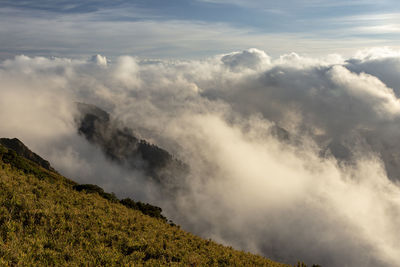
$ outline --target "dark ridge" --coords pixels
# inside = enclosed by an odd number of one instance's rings
[[[272,125],[269,130],[271,134],[271,135],[275,137],[281,141],[288,141],[290,140],[290,136],[289,132],[285,129],[276,125]]]
[[[18,155],[23,157],[36,163],[42,167],[48,170],[55,172],[55,169],[51,167],[50,163],[46,160],[40,157],[40,156],[33,152],[20,141],[19,139],[15,138],[10,139],[8,138],[0,138],[0,144],[16,152]]]
[[[333,141],[331,142],[330,142],[326,149],[330,151],[335,158],[340,161],[350,161],[352,154],[350,150],[345,146],[342,143]]]
[[[104,125],[109,123],[110,117],[108,113],[104,111],[93,105],[86,104],[82,103],[77,103],[78,110],[83,117],[80,121],[78,132],[84,134],[87,139],[91,141],[96,141],[98,138],[98,134],[96,130],[98,125]]]
[[[76,119],[78,133],[86,138],[90,142],[100,147],[106,156],[119,164],[127,166],[133,169],[139,169],[144,170],[146,174],[150,176],[159,182],[164,182],[177,178],[174,176],[183,176],[187,171],[188,167],[183,163],[175,158],[167,151],[155,145],[151,144],[144,140],[139,139],[133,134],[131,129],[123,126],[117,121],[111,119],[109,114],[96,106],[83,103],[77,103],[79,115]]]

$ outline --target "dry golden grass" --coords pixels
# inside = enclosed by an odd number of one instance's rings
[[[15,155],[10,159],[10,151],[0,145],[0,266],[210,266],[287,266],[256,255],[235,250],[201,238],[170,225],[162,220],[150,217],[137,210],[129,209],[119,203],[114,203],[96,194],[88,194],[73,190],[73,182],[57,174],[46,170],[26,160]]]

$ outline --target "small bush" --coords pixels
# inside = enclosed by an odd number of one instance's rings
[[[119,201],[117,197],[116,197],[114,193],[107,193],[100,187],[96,185],[92,184],[81,184],[79,185],[74,185],[73,188],[74,190],[79,191],[79,192],[84,191],[87,193],[97,193],[102,197],[108,200],[113,202],[117,202]]]
[[[125,198],[120,201],[121,204],[129,208],[141,211],[143,214],[156,218],[166,221],[168,219],[161,214],[162,210],[160,207],[154,206],[147,203],[143,203],[139,201],[137,202],[129,198]]]

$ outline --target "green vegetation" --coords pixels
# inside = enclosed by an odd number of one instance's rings
[[[119,201],[100,188],[93,185],[78,185],[54,172],[45,169],[34,163],[19,156],[15,152],[0,145],[0,266],[170,266],[286,266],[253,254],[237,251],[193,235],[167,223],[164,219],[153,218],[142,213],[153,213],[161,215],[161,209],[128,199]]]

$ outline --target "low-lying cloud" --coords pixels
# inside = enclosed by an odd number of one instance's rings
[[[326,266],[395,266],[399,264],[400,182],[400,112],[398,71],[400,67],[400,53],[386,50],[367,51],[349,59],[334,54],[323,58],[305,58],[293,53],[274,59],[256,48],[197,61],[166,61],[144,60],[125,56],[112,63],[99,54],[88,60],[33,58],[22,56],[2,62],[0,66],[0,136],[19,138],[62,173],[82,183],[95,183],[122,197],[126,196],[160,205],[168,217],[186,229],[207,238],[289,263],[301,260]],[[133,130],[135,135],[160,146],[189,165],[190,171],[185,179],[177,182],[185,186],[174,195],[162,194],[163,188],[148,179],[143,171],[125,169],[107,160],[99,149],[79,136],[74,122],[76,101],[94,104],[110,112],[112,116]]]

